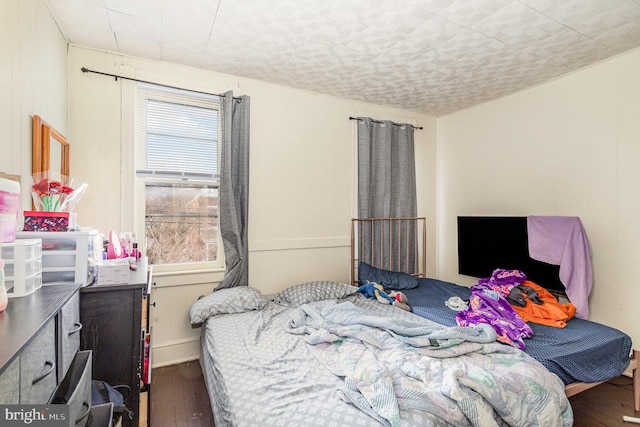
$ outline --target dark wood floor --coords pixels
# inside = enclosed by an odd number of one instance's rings
[[[201,369],[198,361],[195,361],[154,369],[152,374],[150,427],[210,427],[214,425],[213,418]],[[611,427],[624,426],[631,427],[636,424],[625,423],[622,419],[622,415],[640,417],[633,409],[633,397],[632,380],[627,377],[620,377],[569,398],[574,412],[574,427]]]
[[[574,426],[579,427],[609,427],[624,426],[631,427],[638,424],[627,423],[622,420],[623,415],[634,417],[640,417],[640,412],[635,412],[633,406],[633,390],[632,379],[624,376],[621,376],[574,396],[570,400],[574,414]]]
[[[150,412],[150,427],[214,427],[213,417],[205,384],[199,361],[190,362],[153,369],[150,398],[151,403]]]

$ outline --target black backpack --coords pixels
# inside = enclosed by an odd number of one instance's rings
[[[92,383],[92,406],[113,402],[113,412],[125,414],[132,420],[134,415],[133,411],[126,407],[125,403],[131,394],[131,390],[129,386],[125,385],[120,385],[112,386],[105,381],[93,380]],[[126,397],[124,396],[122,391],[126,392]]]

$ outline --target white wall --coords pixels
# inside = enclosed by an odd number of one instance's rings
[[[640,96],[640,49],[547,84],[493,102],[443,117],[438,122],[438,274],[441,278],[471,285],[474,280],[457,274],[456,219],[457,215],[567,215],[580,217],[587,231],[592,251],[594,284],[590,299],[590,319],[618,328],[629,334],[637,345],[640,341],[640,312],[637,308],[637,295],[640,289],[636,268],[640,254]]]
[[[77,207],[79,223],[103,230],[132,230],[135,207],[131,204],[133,176],[131,161],[133,142],[129,137],[131,111],[126,107],[132,83],[81,71],[81,67],[196,90],[217,93],[233,90],[235,95],[245,94],[251,97],[251,127],[249,213],[249,284],[267,294],[293,284],[311,280],[349,280],[350,219],[355,216],[355,123],[348,116],[366,116],[416,124],[425,128],[415,132],[416,147],[419,215],[429,217],[429,242],[428,249],[430,274],[435,274],[435,151],[436,119],[425,115],[346,100],[283,86],[171,64],[133,58],[72,46],[69,58],[71,164],[75,180],[89,183],[89,189]],[[190,328],[186,312],[197,296],[211,291],[221,274],[209,273],[204,275],[172,276],[157,277],[153,299],[157,303],[150,316],[154,327],[154,365],[158,366],[197,357],[199,330]]]
[[[0,172],[22,176],[22,191],[21,204],[23,209],[31,209],[31,196],[29,190],[31,183],[31,157],[32,115],[39,115],[65,136],[67,131],[67,44],[50,14],[44,0],[1,0],[0,5],[0,57],[2,61],[0,69],[0,132],[2,136],[0,140]]]

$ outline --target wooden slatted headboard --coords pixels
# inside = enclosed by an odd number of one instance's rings
[[[426,217],[406,217],[404,218],[352,218],[351,239],[351,281],[354,285],[358,283],[357,272],[358,263],[361,261],[380,269],[403,272],[419,277],[425,277],[426,267]]]

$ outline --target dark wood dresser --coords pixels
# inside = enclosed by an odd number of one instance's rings
[[[61,383],[79,347],[79,338],[81,326],[78,322],[78,293],[79,285],[71,284],[62,284],[50,286],[44,286],[33,293],[22,297],[9,299],[7,309],[0,313],[0,404],[47,404],[57,385]]]
[[[150,278],[147,271],[146,259],[139,261],[137,271],[130,271],[128,283],[105,285],[92,285],[82,288],[80,292],[80,320],[83,325],[80,346],[81,350],[93,350],[93,379],[105,381],[113,386],[125,385],[131,388],[131,395],[124,404],[133,412],[133,419],[123,416],[122,426],[139,426],[140,419],[147,420],[147,413],[141,414],[141,406],[145,412],[149,406],[145,402],[141,405],[141,390],[144,385],[143,372],[146,329],[143,313],[148,311],[148,299]]]

